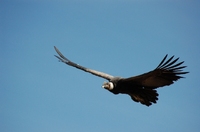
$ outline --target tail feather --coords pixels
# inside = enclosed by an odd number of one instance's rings
[[[136,102],[140,102],[140,103],[145,105],[148,106],[152,105],[152,103],[156,103],[156,102],[158,99],[158,94],[156,90],[148,89],[138,89],[136,92],[128,94],[131,96],[132,100]]]

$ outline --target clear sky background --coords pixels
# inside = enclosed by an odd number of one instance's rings
[[[0,0],[0,7],[0,106],[0,132],[86,132],[90,131],[95,132],[147,132],[199,132],[200,128],[200,82],[199,78],[200,72],[200,2],[196,0],[122,0],[115,1],[113,0],[94,1],[90,0],[61,1],[57,0],[52,1],[42,0]],[[128,95],[115,95],[101,88],[102,84],[106,80],[92,75],[68,66],[58,61],[54,56],[56,53],[53,46],[57,46],[64,55],[75,62],[87,67],[108,73],[115,76],[129,77],[147,72],[154,69],[160,62],[166,54],[173,55],[180,57],[180,61],[185,61],[184,64],[188,66],[185,70],[191,72],[173,85],[158,89],[159,97],[158,103],[148,107],[132,101]]]

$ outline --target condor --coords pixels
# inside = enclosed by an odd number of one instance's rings
[[[184,61],[177,63],[175,62],[177,62],[179,58],[173,59],[175,57],[173,56],[167,60],[167,55],[166,55],[157,67],[153,70],[149,72],[140,75],[127,78],[113,76],[106,73],[101,72],[84,67],[73,62],[68,59],[54,46],[55,49],[59,56],[55,55],[60,61],[68,65],[79,69],[92,74],[108,80],[108,82],[103,83],[102,87],[106,89],[114,94],[126,94],[130,95],[131,99],[136,102],[139,102],[144,105],[149,106],[156,102],[158,99],[158,94],[156,90],[156,88],[157,88],[173,84],[176,81],[181,78],[184,78],[180,75],[182,74],[186,74],[190,72],[185,72],[181,71],[187,66],[181,66],[184,62]]]

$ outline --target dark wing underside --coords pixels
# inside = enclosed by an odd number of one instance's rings
[[[167,54],[157,67],[156,69],[147,73],[133,77],[127,78],[122,81],[123,83],[127,83],[131,85],[136,85],[138,88],[139,89],[133,92],[128,91],[127,93],[129,94],[134,101],[139,102],[148,106],[152,104],[150,103],[156,103],[157,97],[158,95],[155,89],[159,87],[161,87],[173,84],[176,81],[181,78],[184,78],[180,75],[185,74],[189,73],[181,71],[187,66],[182,66],[180,65],[184,63],[184,61],[177,63],[175,62],[177,62],[179,58],[177,58],[173,60],[174,56],[173,56],[167,60],[166,61],[167,56]]]
[[[181,78],[184,78],[180,75],[185,74],[189,73],[188,72],[184,72],[181,70],[187,66],[182,66],[180,65],[184,63],[184,61],[180,62],[176,64],[179,58],[172,60],[175,57],[173,56],[169,59],[166,62],[167,55],[166,55],[159,65],[158,65],[156,69],[147,73],[133,77],[128,78],[123,81],[130,81],[134,83],[137,83],[137,85],[141,86],[146,88],[153,89],[160,87],[167,86],[165,85],[170,85],[174,83],[174,81],[176,81]]]
[[[105,73],[90,69],[82,66],[73,62],[68,59],[63,55],[62,54],[54,45],[54,47],[59,56],[55,55],[55,58],[56,56],[59,60],[68,65],[79,69],[92,74],[106,79],[109,80],[110,80],[114,77],[113,76]]]

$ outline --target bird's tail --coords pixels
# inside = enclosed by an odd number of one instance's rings
[[[153,103],[157,103],[156,102],[158,99],[158,94],[156,90],[148,89],[138,89],[137,91],[133,91],[135,92],[133,93],[128,94],[130,95],[133,101],[139,102],[144,105],[149,106]]]

